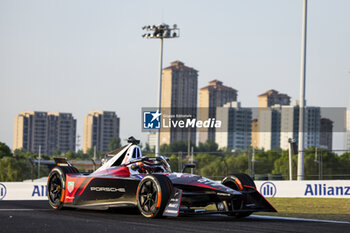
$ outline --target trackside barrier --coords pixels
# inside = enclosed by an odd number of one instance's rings
[[[308,180],[306,181],[255,181],[258,190],[263,196],[268,197],[296,197],[319,198],[350,198],[350,180],[320,180],[314,181]]]
[[[47,197],[46,182],[0,182],[0,200],[47,200]]]
[[[255,181],[258,191],[266,197],[296,197],[319,198],[350,198],[350,180],[325,180],[327,181],[318,180],[316,181]],[[46,182],[0,182],[0,200],[47,200]]]

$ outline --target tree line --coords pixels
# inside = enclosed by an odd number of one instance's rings
[[[0,141],[0,182],[5,182],[22,181],[28,179],[37,179],[37,172],[38,168],[34,161],[38,159],[39,156],[38,153],[34,153],[27,151],[23,149],[17,149],[12,152],[10,148],[4,143]],[[40,154],[42,160],[53,160],[54,157],[62,156],[67,158],[69,160],[91,160],[94,156],[94,148],[89,148],[85,154],[82,150],[76,151],[78,152],[69,151],[65,153],[61,153],[59,150],[55,150],[53,155]],[[115,149],[120,147],[120,138],[112,138],[109,143],[109,148],[111,151]],[[45,166],[40,166],[40,172],[41,176],[47,176],[49,172],[48,168]],[[96,151],[96,155],[98,159],[102,157],[105,153],[105,152]]]
[[[288,151],[284,151],[278,149],[266,151],[257,151],[253,152],[252,150],[238,151],[233,153],[225,152],[219,154],[197,153],[193,157],[196,166],[195,173],[207,177],[215,179],[220,179],[228,175],[238,173],[246,173],[256,178],[254,179],[289,179],[289,155]],[[304,159],[304,163],[305,179],[309,180],[328,179],[350,179],[350,151],[339,155],[318,147],[316,154],[316,148],[311,147],[305,150]],[[186,154],[180,162],[181,154],[170,154],[169,161],[173,171],[181,171],[180,165],[191,161],[190,156]],[[293,179],[297,178],[297,167],[298,155],[292,155],[292,165]],[[254,161],[253,159],[254,152]]]

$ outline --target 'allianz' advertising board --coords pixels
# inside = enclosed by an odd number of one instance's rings
[[[350,180],[329,180],[325,181],[319,180],[321,181],[255,181],[257,189],[260,193],[266,197],[298,197],[321,198],[350,198]]]
[[[35,183],[29,182],[31,183],[21,182],[4,182],[0,183],[0,201],[3,200],[47,200],[47,192],[46,183],[41,182]]]

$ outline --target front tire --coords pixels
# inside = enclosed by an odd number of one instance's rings
[[[146,175],[141,181],[138,186],[136,195],[137,203],[138,208],[142,215],[148,218],[154,218],[161,217],[166,206],[173,192],[173,186],[169,178],[163,175],[158,175],[152,174],[154,175]]]
[[[247,189],[244,185],[256,188],[256,186],[252,178],[248,175],[243,173],[238,173],[240,174],[236,174],[224,178],[221,183],[226,186],[237,191],[246,191]],[[228,206],[233,210],[242,208],[244,203],[241,199],[237,201],[232,203],[227,203]],[[254,212],[246,212],[242,213],[233,213],[229,215],[234,216],[237,218],[240,218],[247,217],[253,213]],[[249,202],[249,200],[244,200],[245,202]]]

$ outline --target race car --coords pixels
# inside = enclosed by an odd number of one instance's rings
[[[51,170],[47,182],[48,202],[54,209],[61,209],[66,207],[87,208],[132,207],[137,207],[142,215],[148,218],[155,218],[163,216],[176,217],[180,215],[186,215],[211,214],[215,213],[238,217],[246,217],[256,211],[277,212],[275,208],[258,192],[252,178],[245,174],[237,174],[225,177],[221,182],[214,181],[201,176],[184,173],[173,173],[165,157],[142,157],[139,141],[130,136],[128,144],[108,154],[113,156],[94,172],[90,174],[79,173],[78,169],[74,167],[64,158],[55,158],[57,166]],[[183,170],[189,167],[193,168],[195,164],[186,164]],[[216,209],[206,208],[210,205]]]

